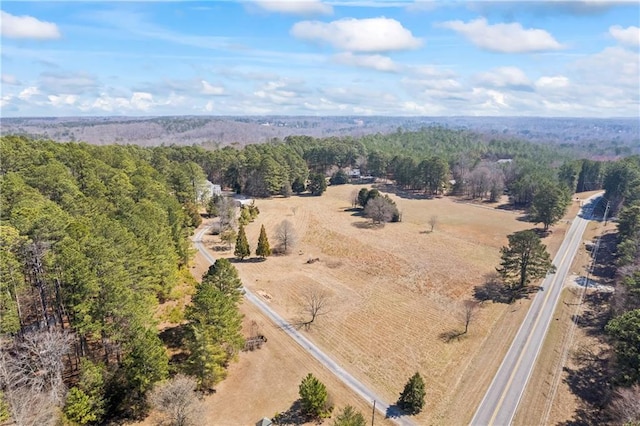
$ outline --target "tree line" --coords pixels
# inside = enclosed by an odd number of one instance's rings
[[[609,204],[609,213],[617,217],[617,237],[615,253],[616,258],[615,291],[611,305],[610,318],[604,330],[613,349],[611,382],[614,388],[610,390],[607,413],[610,417],[606,420],[626,424],[637,424],[640,420],[640,352],[640,156],[624,158],[608,167],[604,180],[604,201]]]
[[[148,408],[147,395],[156,383],[167,378],[171,370],[166,349],[158,334],[155,310],[159,302],[169,298],[177,284],[191,278],[187,267],[191,254],[188,238],[201,219],[197,207],[202,195],[206,176],[198,164],[187,159],[169,158],[162,149],[153,150],[130,146],[94,146],[72,143],[66,144],[8,136],[0,139],[2,158],[0,165],[0,356],[0,417],[11,417],[17,424],[51,424],[58,421],[60,413],[69,421],[79,424],[99,423],[103,420],[143,415]],[[239,314],[232,313],[237,300],[197,293],[196,302],[187,316],[191,325],[190,372],[198,371],[193,355],[205,345],[219,348],[214,362],[207,363],[206,369],[215,369],[214,382],[224,376],[220,370],[234,355],[241,339],[238,335]],[[200,313],[200,305],[229,314],[221,326]]]

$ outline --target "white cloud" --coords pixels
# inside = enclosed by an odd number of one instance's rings
[[[21,84],[14,75],[6,74],[2,74],[1,77],[1,82],[2,84],[11,85],[19,85]]]
[[[640,57],[639,53],[617,46],[606,48],[602,51],[579,60],[573,65],[573,70],[581,84],[592,85],[599,85],[603,84],[620,87],[628,90],[629,94],[635,96],[637,100],[640,95],[640,81],[638,77],[640,74]]]
[[[130,98],[128,98],[121,96],[113,97],[103,92],[93,103],[84,105],[81,109],[86,110],[95,109],[110,112],[114,111],[121,112],[124,110],[143,111],[148,111],[151,107],[155,105],[152,94],[145,92],[133,92]]]
[[[11,95],[5,95],[0,98],[0,107],[4,107],[8,105],[9,103],[13,98],[13,96]]]
[[[60,32],[56,24],[39,20],[30,16],[14,16],[4,11],[0,11],[0,19],[1,33],[3,37],[11,38],[32,39],[57,39],[61,37]]]
[[[394,72],[398,71],[398,66],[388,57],[376,54],[374,55],[355,55],[350,52],[345,52],[338,54],[333,57],[336,62],[341,64],[346,65],[372,69],[385,72]]]
[[[329,15],[333,13],[333,7],[318,0],[254,0],[253,4],[254,4],[262,9],[273,12],[285,13],[301,15],[315,15],[320,14]]]
[[[477,82],[485,86],[496,88],[526,89],[531,87],[531,83],[527,76],[520,68],[514,67],[499,67],[488,72],[480,73],[477,77]]]
[[[30,86],[21,91],[19,95],[18,96],[19,99],[24,100],[28,100],[35,95],[41,94],[38,88],[34,86]]]
[[[224,87],[220,86],[214,86],[203,79],[201,82],[202,86],[202,88],[201,93],[207,95],[212,95],[217,96],[224,95],[225,91]]]
[[[632,46],[640,45],[640,28],[635,26],[631,26],[624,28],[618,25],[614,25],[609,28],[609,32],[615,39],[621,43]]]
[[[556,90],[564,88],[569,86],[570,82],[568,78],[561,75],[555,76],[543,76],[536,80],[535,87],[540,90]]]
[[[327,23],[318,21],[304,21],[296,23],[291,30],[291,34],[300,39],[327,43],[340,50],[355,52],[384,52],[416,49],[422,45],[422,40],[413,36],[409,30],[403,27],[401,23],[396,20],[383,17],[362,19],[347,18]]]
[[[75,95],[63,94],[65,95],[49,95],[48,98],[52,106],[63,106],[74,105],[79,98]]]
[[[466,23],[459,20],[453,21],[449,21],[439,24],[442,27],[454,30],[464,36],[475,45],[486,50],[503,53],[517,53],[534,52],[563,49],[565,47],[554,39],[552,35],[546,31],[541,29],[524,29],[520,23],[509,23],[489,24],[485,18],[480,18]]]
[[[253,95],[259,99],[273,103],[277,105],[295,105],[298,101],[298,92],[295,88],[291,87],[289,83],[284,81],[269,81],[258,90],[254,91]]]

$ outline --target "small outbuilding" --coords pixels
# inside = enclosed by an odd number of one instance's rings
[[[263,419],[259,420],[256,424],[256,426],[271,426],[273,425],[273,421],[272,423],[271,419],[264,417]]]

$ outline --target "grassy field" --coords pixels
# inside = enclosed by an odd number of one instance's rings
[[[463,424],[469,421],[530,305],[528,299],[509,305],[487,303],[482,306],[467,335],[448,343],[440,335],[462,327],[458,312],[463,301],[472,297],[473,287],[482,283],[485,275],[494,271],[499,262],[499,248],[507,243],[507,234],[533,226],[521,220],[522,213],[496,208],[492,205],[469,203],[449,197],[426,200],[402,193],[390,194],[402,213],[402,222],[375,228],[350,205],[353,195],[361,186],[345,185],[330,188],[322,197],[294,197],[255,201],[261,212],[256,221],[246,228],[253,251],[257,242],[260,225],[264,224],[273,246],[275,228],[284,218],[292,222],[301,240],[289,256],[273,256],[262,262],[244,261],[235,264],[245,285],[265,300],[286,319],[294,321],[301,317],[304,293],[310,289],[321,290],[330,296],[330,312],[320,318],[306,335],[356,377],[390,402],[394,402],[409,376],[418,370],[425,378],[427,393],[425,410],[416,419],[417,424]],[[264,416],[287,410],[297,397],[297,386],[306,372],[314,372],[326,383],[338,407],[347,404],[355,405],[369,416],[367,404],[339,383],[301,349],[275,328],[254,308],[245,302],[242,309],[247,322],[257,321],[270,341],[259,351],[240,355],[240,361],[232,366],[228,377],[207,401],[207,423],[216,425],[249,424]],[[562,222],[545,241],[553,252],[559,245],[568,225]],[[209,247],[221,246],[217,237],[207,236],[205,241]],[[435,215],[438,221],[431,233],[429,222]],[[219,251],[214,256],[232,257],[230,252]],[[201,260],[194,274],[199,275],[204,269]]]

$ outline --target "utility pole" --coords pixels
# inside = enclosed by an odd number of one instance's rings
[[[371,425],[374,426],[375,410],[376,405],[376,401],[374,399],[373,403],[372,418]]]

